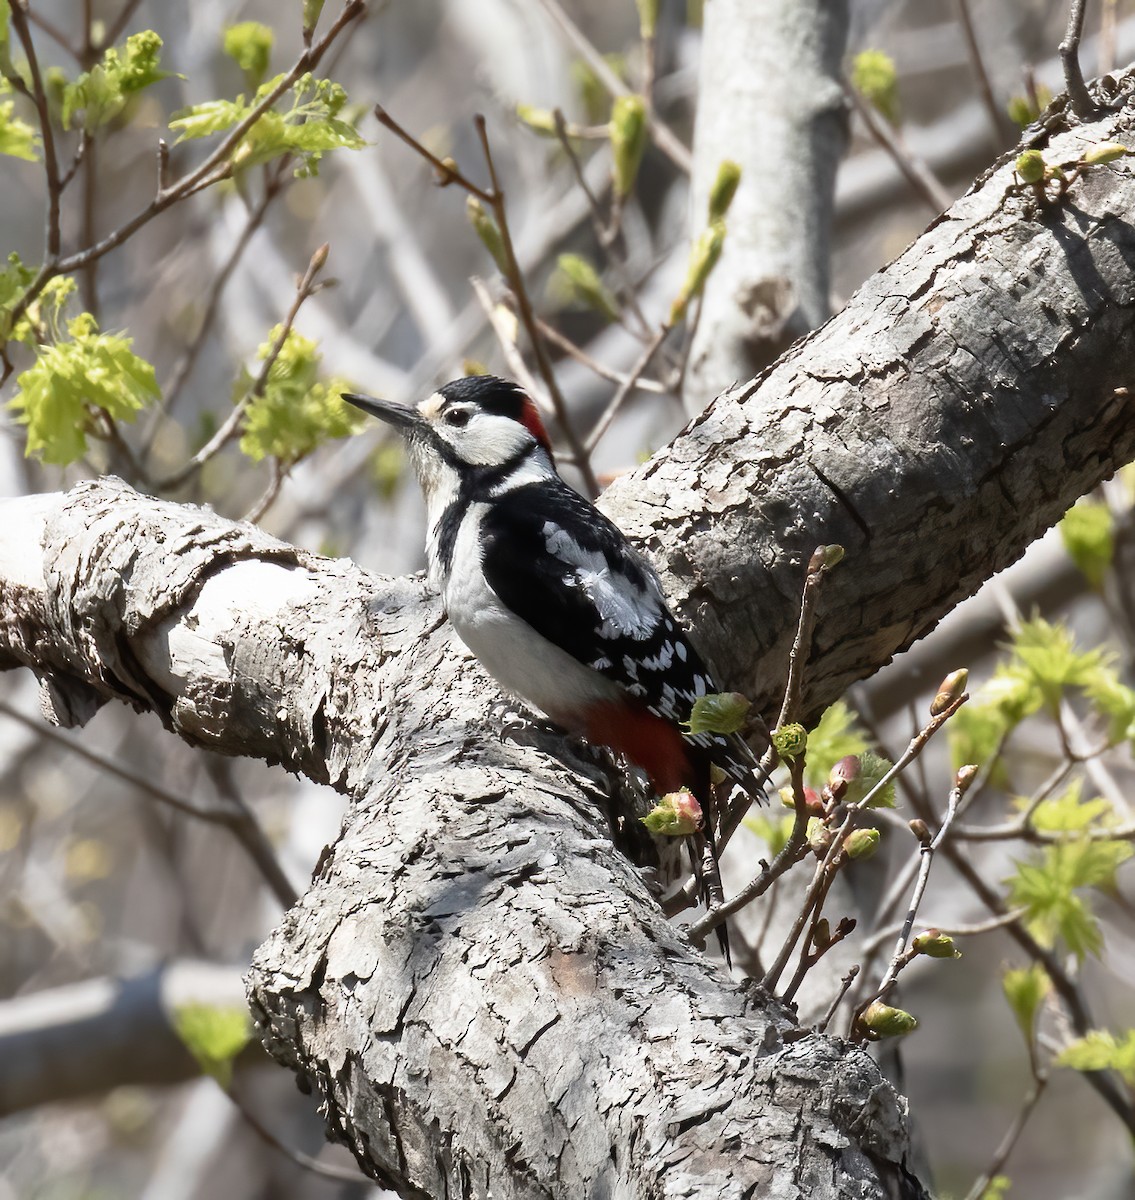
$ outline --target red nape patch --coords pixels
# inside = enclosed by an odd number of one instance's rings
[[[536,405],[530,397],[525,396],[522,406],[520,420],[541,446],[552,456],[552,446]]]
[[[627,702],[611,701],[592,706],[587,710],[584,733],[590,742],[607,747],[623,755],[646,772],[656,793],[660,796],[685,786],[697,793],[696,772],[690,759],[689,748],[679,729],[642,706]]]

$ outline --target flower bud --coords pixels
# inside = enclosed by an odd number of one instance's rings
[[[929,828],[926,822],[919,818],[909,821],[909,827],[912,833],[922,845],[928,845],[931,840],[931,836]]]
[[[947,675],[942,681],[930,707],[930,713],[932,717],[937,716],[963,695],[968,684],[968,669],[962,668]]]
[[[886,1004],[880,1000],[874,1000],[859,1018],[873,1040],[889,1037],[904,1036],[918,1027],[917,1019],[905,1011]]]
[[[880,841],[880,833],[878,829],[872,828],[862,828],[852,831],[844,841],[843,848],[850,859],[863,859],[871,857],[877,849]]]
[[[807,744],[807,732],[802,725],[794,723],[779,727],[772,732],[771,739],[776,750],[783,758],[796,758],[804,754]]]
[[[1039,150],[1031,149],[1023,152],[1018,156],[1015,165],[1016,173],[1025,184],[1033,184],[1041,182],[1045,178],[1046,165],[1043,155]]]
[[[932,958],[946,959],[961,958],[961,952],[957,949],[954,941],[950,936],[943,934],[937,929],[932,928],[921,933],[913,939],[912,946],[916,952]]]
[[[651,811],[641,819],[651,833],[667,836],[688,836],[698,831],[703,825],[703,813],[698,801],[689,790],[684,788],[676,792],[667,793]]]

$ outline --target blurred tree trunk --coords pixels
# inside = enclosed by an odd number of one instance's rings
[[[848,31],[848,0],[716,0],[706,5],[695,132],[691,224],[694,238],[705,226],[709,193],[723,159],[741,165],[741,183],[727,218],[728,234],[721,260],[706,285],[686,382],[685,399],[689,411],[696,412],[732,384],[752,377],[776,358],[795,338],[823,323],[829,315],[830,261],[835,179],[847,142],[847,119],[839,75]]]
[[[461,649],[419,579],[376,579],[347,562],[318,558],[203,510],[152,501],[111,480],[80,485],[66,495],[7,501],[0,541],[0,666],[34,668],[56,719],[78,723],[111,697],[154,711],[189,743],[264,758],[349,793],[352,809],[306,894],[257,953],[248,984],[268,1048],[322,1095],[332,1135],[348,1143],[369,1172],[413,1196],[921,1196],[906,1168],[905,1107],[860,1048],[793,1028],[792,1014],[758,989],[731,981],[667,922],[634,862],[648,862],[616,770],[570,741],[524,726],[503,730],[494,687]],[[1135,302],[1135,180],[1123,161],[1089,169],[1062,200],[1038,200],[1004,162],[831,321],[757,382],[727,394],[669,447],[606,495],[604,505],[656,560],[674,599],[730,686],[746,687],[769,712],[778,693],[804,562],[817,543],[843,542],[850,553],[826,590],[804,694],[811,713],[882,664],[1017,555],[1079,495],[1135,455],[1131,315]],[[1096,121],[1081,127],[1056,107],[1035,139],[1051,162],[1074,163],[1092,141],[1135,141],[1132,75],[1125,75]]]

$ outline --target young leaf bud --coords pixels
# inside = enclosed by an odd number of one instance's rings
[[[305,35],[309,35],[315,28],[324,6],[325,0],[304,0],[302,12],[302,25]]]
[[[871,857],[877,849],[880,841],[880,833],[878,829],[872,828],[860,828],[851,832],[844,841],[843,848],[850,859],[865,859]]]
[[[611,291],[603,284],[596,269],[586,258],[574,253],[565,253],[558,256],[556,273],[550,289],[561,294],[568,300],[589,307],[610,321],[617,321],[620,315],[617,302]]]
[[[857,779],[861,772],[861,761],[858,755],[847,755],[832,766],[829,773],[828,786],[833,789],[833,795],[836,788],[840,789],[841,794],[846,791],[847,786]]]
[[[966,764],[959,768],[955,776],[955,786],[964,794],[973,782],[977,775],[979,768],[974,764]]]
[[[778,728],[773,731],[771,736],[772,742],[779,755],[784,758],[797,758],[804,754],[807,746],[807,732],[801,724],[789,724]]]
[[[1039,150],[1031,149],[1023,152],[1017,158],[1015,165],[1016,173],[1025,184],[1033,184],[1041,182],[1045,177],[1046,165],[1043,155]]]
[[[639,17],[641,38],[654,38],[657,25],[659,5],[659,0],[636,0]]]
[[[617,198],[624,198],[632,191],[647,141],[648,133],[645,104],[641,96],[631,94],[618,97],[613,104],[609,132],[612,147],[614,187]]]
[[[700,805],[691,792],[684,788],[678,791],[666,794],[652,810],[641,821],[651,833],[667,836],[690,836],[702,827],[703,815]]]
[[[947,959],[961,958],[961,954],[951,937],[942,933],[937,929],[932,928],[921,933],[913,939],[912,946],[916,952],[932,958]]]
[[[929,828],[926,822],[921,819],[917,818],[909,821],[909,828],[921,845],[928,845],[932,840]]]
[[[726,230],[724,223],[718,220],[709,226],[699,235],[692,248],[686,278],[678,295],[672,303],[669,318],[669,325],[675,325],[682,319],[691,300],[701,293],[710,274],[720,258],[723,249]]]
[[[1088,148],[1082,156],[1081,161],[1087,165],[1096,165],[1114,161],[1130,153],[1127,147],[1117,143],[1096,143]]]
[[[476,196],[469,195],[466,202],[466,213],[469,221],[482,243],[489,252],[498,268],[503,274],[507,273],[507,260],[501,233],[495,221]]]
[[[942,681],[930,707],[930,716],[937,716],[944,711],[965,692],[968,682],[968,669],[962,668],[947,675]]]
[[[865,50],[856,55],[852,63],[851,77],[854,87],[892,124],[898,124],[899,112],[897,73],[894,61],[885,52],[877,50]]]
[[[827,918],[821,918],[816,924],[812,936],[812,943],[815,948],[819,950],[826,949],[831,943],[832,937],[830,923]]]
[[[710,191],[708,206],[708,218],[710,225],[724,218],[733,200],[740,182],[742,171],[740,165],[734,161],[726,159],[720,163],[716,177]]]
[[[886,1004],[880,1000],[874,1000],[859,1018],[873,1040],[889,1037],[904,1036],[918,1027],[917,1019],[905,1011]]]
[[[817,547],[809,562],[808,571],[810,575],[821,569],[830,569],[837,565],[845,557],[845,548],[839,544],[830,544]]]
[[[549,110],[518,102],[516,106],[516,113],[519,120],[540,136],[557,137],[557,129],[554,114]]]
[[[818,857],[822,857],[827,851],[833,841],[834,835],[831,829],[818,817],[810,817],[807,826],[807,839],[809,846]]]

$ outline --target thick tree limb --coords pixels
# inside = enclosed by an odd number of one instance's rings
[[[901,1165],[906,1146],[902,1105],[861,1052],[816,1035],[786,1044],[790,1016],[768,998],[729,982],[664,922],[644,881],[610,845],[607,828],[618,777],[565,742],[519,729],[501,738],[492,685],[461,651],[418,580],[377,580],[347,563],[319,559],[196,509],[155,503],[110,480],[58,497],[8,502],[0,545],[0,666],[31,665],[46,679],[53,712],[74,721],[111,696],[157,711],[181,737],[223,752],[260,755],[350,792],[355,803],[308,893],[257,955],[249,986],[270,1050],[322,1091],[332,1127],[366,1165],[398,1177],[409,1196],[915,1196],[920,1190]],[[1124,161],[1092,169],[1062,202],[1038,208],[1004,164],[855,299],[848,310],[755,384],[728,395],[606,503],[655,553],[673,594],[729,682],[747,685],[769,709],[791,636],[802,564],[818,542],[843,541],[852,555],[826,588],[805,698],[814,709],[922,632],[1135,449],[1129,380],[1135,180]],[[1071,162],[1089,140],[1135,140],[1126,76],[1120,110],[1071,132],[1054,113],[1049,157]]]

